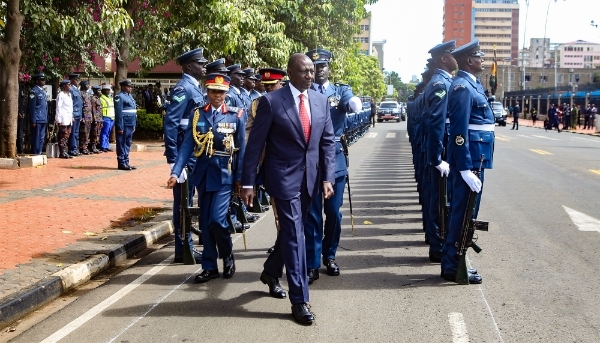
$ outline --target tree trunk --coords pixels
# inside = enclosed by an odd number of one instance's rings
[[[128,71],[128,67],[130,63],[129,42],[131,37],[131,33],[132,27],[129,27],[122,31],[122,40],[118,47],[118,55],[116,58],[116,62],[117,66],[114,83],[115,90],[115,94],[120,91],[120,87],[119,82],[127,78]],[[129,16],[133,18],[133,7],[134,1],[128,1],[123,4],[123,8],[128,12]]]
[[[19,95],[18,94],[18,70],[21,56],[21,52],[19,46],[20,36],[20,32],[24,17],[19,10],[19,0],[8,0],[7,4],[6,27],[4,40],[0,44],[0,157],[14,158],[16,155],[16,145]]]

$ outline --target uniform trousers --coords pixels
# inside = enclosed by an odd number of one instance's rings
[[[81,122],[80,124],[79,143],[79,149],[82,150],[87,150],[88,148],[90,136],[91,126],[91,120],[86,120],[85,122]]]
[[[109,149],[110,147],[110,135],[114,124],[114,120],[108,117],[103,117],[103,125],[101,133],[100,144],[101,148],[104,149]]]
[[[289,291],[289,298],[291,303],[294,304],[309,302],[309,295],[304,232],[304,226],[311,201],[304,179],[302,188],[292,199],[284,200],[271,197],[276,205],[279,224],[279,232],[275,243],[274,250],[268,257],[264,264],[264,271],[270,276],[276,278],[281,278],[283,274],[283,268],[285,265]]]
[[[443,245],[444,242],[440,239],[438,234],[440,221],[442,219],[439,212],[440,207],[440,203],[439,199],[440,195],[440,183],[442,180],[441,175],[437,168],[429,164],[426,168],[426,177],[428,177],[428,194],[429,198],[428,209],[428,220],[426,228],[426,234],[430,246],[429,250],[431,254],[439,255],[441,254]]]
[[[80,124],[81,118],[75,118],[74,117],[73,122],[71,129],[71,133],[69,137],[69,141],[68,146],[70,154],[71,153],[77,153],[79,149],[78,150],[79,144],[79,138]]]
[[[462,229],[463,219],[467,207],[468,197],[471,191],[469,187],[463,179],[460,173],[455,166],[451,166],[451,171],[449,175],[449,179],[452,186],[452,196],[447,231],[447,236],[442,250],[441,269],[444,274],[456,274],[458,267],[458,258],[456,245],[460,238]],[[484,173],[482,169],[481,174],[482,189],[478,194],[477,203],[474,214],[473,219],[477,218],[481,196],[483,191]]]
[[[96,148],[96,150],[99,146],[102,128],[103,128],[103,121],[97,121],[95,119],[91,125],[90,134],[90,140],[89,144],[88,149],[92,149]]]
[[[346,182],[346,175],[336,178],[334,186],[334,195],[328,199],[323,198],[322,188],[320,186],[318,191],[311,203],[304,229],[306,252],[307,269],[318,269],[321,265],[320,260],[334,259],[340,242],[342,215],[340,209],[343,204],[343,198]],[[323,210],[325,214],[325,223],[323,223]]]
[[[68,148],[68,142],[71,132],[71,125],[61,125],[59,126],[58,139],[58,143],[60,151],[60,153],[65,153],[66,155]]]
[[[202,233],[203,244],[202,261],[202,268],[205,270],[217,270],[218,266],[217,262],[218,258],[222,259],[231,255],[233,246],[228,222],[227,221],[228,211],[231,198],[233,185],[223,185],[223,189],[216,191],[206,191],[206,177],[203,177],[198,188],[198,194],[200,210],[200,216],[199,220]]]
[[[45,138],[46,127],[47,123],[36,123],[34,128],[32,126],[31,135],[31,154],[41,154]]]
[[[129,166],[129,157],[130,149],[132,142],[133,132],[136,128],[132,126],[124,126],[122,135],[117,132],[116,137],[116,150],[118,165],[121,166]]]

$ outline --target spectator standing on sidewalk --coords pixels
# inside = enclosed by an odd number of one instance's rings
[[[537,119],[537,111],[535,107],[533,107],[531,112],[532,118],[533,126],[535,126]]]
[[[571,126],[573,129],[577,129],[577,125],[579,117],[579,113],[580,113],[579,109],[579,105],[576,105],[572,108],[571,113]]]
[[[594,130],[594,120],[596,116],[597,112],[597,109],[593,103],[591,106],[590,115],[588,119],[588,128],[592,130]]]
[[[518,130],[518,125],[519,127],[518,121],[520,113],[520,106],[517,104],[513,109],[513,126],[510,130],[514,130],[516,124],[516,130]]]
[[[591,106],[589,103],[585,111],[584,120],[584,124],[583,128],[584,130],[587,129],[588,124],[590,115],[591,115]]]
[[[58,126],[59,124],[58,141],[60,152],[59,158],[69,159],[73,157],[68,152],[68,143],[71,132],[73,121],[73,105],[72,94],[70,91],[71,85],[69,80],[63,80],[60,84],[61,91],[58,93],[56,101],[56,110],[55,121]]]
[[[563,106],[563,130],[567,129],[567,131],[570,127],[571,121],[571,108],[569,104],[565,103]]]

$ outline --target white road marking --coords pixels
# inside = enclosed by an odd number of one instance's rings
[[[394,138],[396,137],[396,133],[394,132],[389,132],[386,134],[386,138]]]
[[[51,343],[58,342],[93,318],[128,294],[142,284],[155,275],[172,262],[174,255],[171,255],[160,263],[124,287],[74,320],[41,342],[42,343]]]
[[[453,339],[453,343],[470,343],[468,336],[467,330],[462,313],[453,312],[448,314],[448,318],[452,332]]]
[[[526,135],[519,135],[517,136],[523,137],[529,139],[533,139],[533,140],[537,139]]]
[[[572,137],[572,139],[582,140],[596,142],[596,143],[600,143],[600,140],[598,139],[594,139],[578,137]]]
[[[558,139],[550,138],[545,136],[533,135],[531,136],[535,137],[545,139],[556,141],[558,141]]]
[[[374,138],[379,134],[376,132],[371,132],[372,133],[368,133],[366,136],[366,138]]]
[[[595,231],[600,232],[600,220],[582,213],[570,208],[563,205],[563,207],[573,222],[578,228],[581,231]]]

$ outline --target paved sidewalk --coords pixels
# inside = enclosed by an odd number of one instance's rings
[[[45,166],[0,171],[0,213],[3,219],[0,241],[0,300],[58,271],[127,240],[149,225],[140,225],[136,228],[112,227],[114,223],[134,218],[123,217],[130,209],[136,211],[138,216],[148,207],[156,208],[160,212],[170,209],[172,194],[165,186],[169,174],[161,143],[148,143],[148,152],[133,152],[130,156],[131,164],[139,168],[134,171],[118,171],[115,152],[85,156],[69,159],[50,159]],[[162,215],[161,220],[169,220],[170,216]]]
[[[600,133],[596,131],[595,126],[592,130],[588,129],[584,130],[582,125],[575,129],[563,130],[564,132],[568,132],[582,134],[591,135],[600,137]],[[533,121],[529,119],[519,119],[519,125],[521,126],[534,127],[538,128],[543,129],[543,121],[536,121],[535,125],[533,125]],[[507,118],[507,127],[512,129],[513,122],[513,118]],[[561,125],[561,131],[562,129],[562,123]]]

